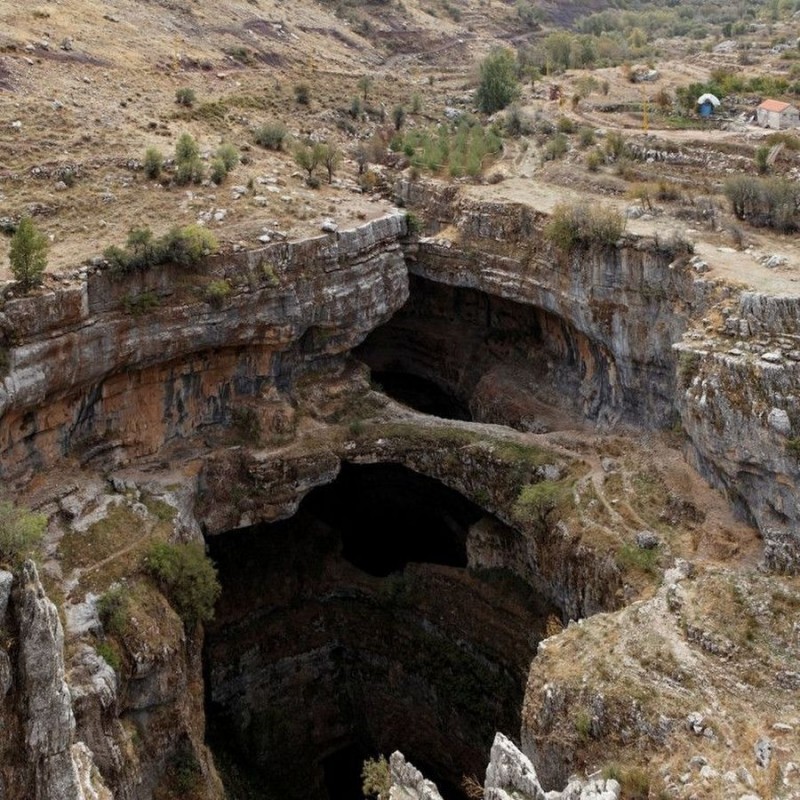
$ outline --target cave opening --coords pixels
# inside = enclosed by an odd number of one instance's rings
[[[455,287],[411,275],[409,300],[387,323],[375,329],[353,353],[371,369],[372,378],[389,396],[417,410],[440,417],[505,424],[518,429],[537,432],[580,427],[584,418],[593,419],[613,408],[617,402],[612,385],[616,369],[611,355],[601,344],[585,335],[570,321],[547,310],[469,288]]]
[[[550,613],[558,613],[524,581],[500,569],[482,570],[470,564],[470,538],[485,528],[488,514],[471,501],[436,480],[396,464],[344,465],[336,480],[309,493],[290,519],[222,533],[208,542],[223,588],[214,621],[208,625],[204,649],[209,740],[229,784],[250,775],[258,797],[315,800],[361,800],[361,768],[364,758],[399,750],[438,785],[446,800],[465,800],[461,785],[464,776],[483,777],[491,741],[497,729],[517,736],[527,672]]]

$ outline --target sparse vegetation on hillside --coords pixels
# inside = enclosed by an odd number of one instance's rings
[[[148,269],[159,264],[173,262],[186,266],[194,265],[204,258],[216,252],[218,243],[214,234],[198,225],[191,224],[180,228],[174,228],[162,237],[156,238],[148,227],[130,229],[125,248],[111,246],[104,251],[104,256],[114,269],[122,273]]]

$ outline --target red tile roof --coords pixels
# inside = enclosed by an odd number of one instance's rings
[[[791,106],[789,103],[768,99],[761,103],[758,107],[760,109],[771,112],[782,112]]]

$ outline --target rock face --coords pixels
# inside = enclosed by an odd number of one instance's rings
[[[53,293],[9,301],[0,312],[0,343],[9,366],[0,386],[0,471],[6,480],[26,477],[34,467],[48,466],[69,453],[85,460],[104,453],[118,463],[153,452],[170,440],[187,436],[201,426],[226,421],[258,398],[279,397],[308,359],[346,352],[402,305],[407,295],[407,273],[398,241],[405,229],[405,217],[397,213],[366,224],[359,228],[296,243],[277,243],[249,253],[215,257],[192,273],[190,287],[180,269],[169,266],[118,278],[108,270],[93,272]],[[234,290],[220,309],[202,299],[202,286],[212,279],[227,280]],[[280,401],[262,407],[264,430],[279,432],[286,422]],[[139,312],[144,297],[149,311]]]
[[[723,488],[734,503],[757,525],[765,540],[765,562],[771,569],[794,572],[800,564],[800,541],[797,536],[800,514],[796,493],[800,476],[800,406],[796,389],[800,383],[800,354],[794,341],[800,330],[800,299],[774,298],[744,292],[736,303],[728,303],[723,324],[718,331],[687,337],[679,346],[679,390],[677,402],[684,428],[690,438],[690,454],[699,468],[713,482]]]
[[[670,348],[686,329],[690,313],[697,313],[698,303],[692,288],[693,277],[684,253],[644,240],[623,240],[622,246],[558,253],[542,234],[546,218],[524,206],[507,203],[478,203],[452,196],[452,192],[432,190],[421,183],[400,185],[399,194],[426,220],[428,235],[420,239],[416,252],[409,252],[411,273],[437,283],[473,290],[537,309],[546,338],[552,328],[552,349],[571,359],[580,382],[582,412],[593,418],[620,417],[651,428],[669,424],[674,418],[675,357]]]
[[[91,751],[77,739],[70,692],[66,681],[63,650],[64,636],[57,609],[44,593],[35,565],[27,560],[20,570],[18,585],[9,597],[10,573],[0,573],[0,590],[4,599],[0,606],[0,621],[10,626],[19,641],[16,670],[18,684],[13,680],[7,650],[1,650],[0,668],[5,676],[4,685],[6,698],[2,715],[4,732],[3,767],[0,777],[0,795],[7,797],[30,797],[36,800],[88,800],[111,797],[94,765]],[[9,698],[22,708],[22,723],[6,714]]]

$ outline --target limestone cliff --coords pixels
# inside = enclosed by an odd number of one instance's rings
[[[0,312],[0,342],[7,367],[0,388],[0,471],[6,480],[24,477],[69,455],[84,460],[103,454],[116,463],[156,452],[166,442],[189,435],[201,427],[225,421],[257,398],[269,400],[262,409],[264,431],[284,429],[287,423],[280,397],[306,360],[347,351],[401,306],[407,295],[407,273],[398,240],[405,230],[404,216],[396,213],[351,230],[294,243],[277,243],[258,250],[215,257],[190,274],[173,264],[122,277],[100,267],[81,270],[40,295],[5,301]],[[212,279],[227,280],[233,290],[220,309],[207,301],[203,288]]]

